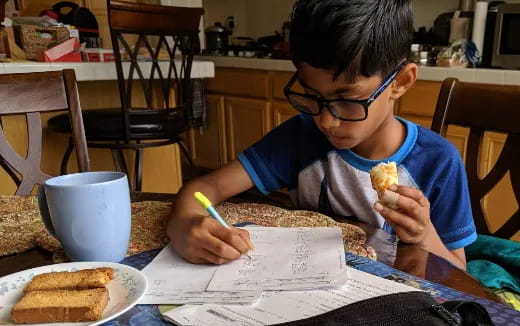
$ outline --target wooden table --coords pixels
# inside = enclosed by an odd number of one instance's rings
[[[382,230],[365,224],[357,223],[367,234],[367,243],[376,250],[378,261],[397,269],[430,281],[441,284],[472,295],[503,303],[501,299],[482,285],[467,273],[455,267],[450,263],[443,259],[422,249],[416,245],[410,245],[396,242],[395,238]],[[0,277],[12,273],[31,268],[52,264],[52,254],[40,248],[36,248],[22,253],[0,258]],[[255,192],[251,191],[230,200],[236,202],[262,202],[288,208],[289,203],[286,196],[282,194],[276,194],[268,197],[262,196]],[[173,195],[161,194],[133,193],[132,201],[154,200],[173,201]]]

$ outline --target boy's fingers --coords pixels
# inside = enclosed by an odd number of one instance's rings
[[[391,190],[405,197],[411,198],[412,199],[419,203],[421,206],[425,207],[428,205],[428,201],[424,195],[419,189],[406,186],[397,185],[393,185],[389,188],[396,190]]]
[[[419,202],[413,199],[388,190],[385,190],[382,196],[381,202],[394,209],[398,208],[408,213],[413,217],[421,216],[421,211],[425,208]]]
[[[374,207],[391,225],[396,225],[404,229],[409,233],[414,234],[418,234],[422,232],[423,227],[419,224],[412,218],[399,212],[388,207],[383,205],[381,202],[377,202]]]
[[[250,251],[251,250],[254,250],[254,246],[251,240],[250,239],[250,235],[248,231],[243,229],[237,229],[239,228],[235,229],[238,230],[240,236],[246,241],[249,246]]]
[[[380,198],[383,203],[394,209],[400,208],[399,207],[398,202],[400,195],[399,193],[388,190],[384,190],[381,194],[380,192]]]
[[[200,250],[199,248],[198,257],[199,255],[201,261],[198,263],[205,263],[218,264],[218,265],[227,263],[227,262],[231,261],[231,259],[227,259],[219,256],[205,249],[201,248]]]
[[[240,254],[248,252],[250,249],[248,242],[241,236],[240,230],[235,228],[228,229],[224,227],[219,224],[218,226],[209,230],[210,234],[223,243],[214,243],[218,247],[213,247],[217,250],[210,250],[212,252],[225,258],[235,259],[239,257]],[[233,248],[238,255],[231,255],[231,253],[227,247]],[[225,255],[220,255],[220,252],[227,254]]]

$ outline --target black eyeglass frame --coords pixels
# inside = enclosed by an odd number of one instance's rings
[[[336,118],[343,121],[362,121],[367,119],[368,115],[368,110],[371,104],[377,99],[379,95],[385,91],[385,90],[397,76],[402,68],[406,65],[406,62],[402,62],[389,74],[372,94],[368,99],[325,99],[314,95],[304,94],[292,91],[291,88],[297,80],[297,73],[295,73],[284,88],[284,94],[293,107],[298,111],[305,114],[315,116],[320,115],[324,106],[326,106],[330,113]],[[361,104],[364,109],[364,117],[357,119],[349,119],[341,117],[330,104],[336,102],[344,102]],[[304,97],[317,102],[319,110],[316,113],[312,113],[298,109],[297,105],[292,101],[290,95],[290,94]]]

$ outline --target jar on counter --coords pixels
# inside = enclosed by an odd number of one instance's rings
[[[415,63],[420,64],[420,62],[421,56],[420,58],[421,45],[419,44],[412,44],[410,54],[409,61]]]

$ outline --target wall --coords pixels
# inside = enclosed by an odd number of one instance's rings
[[[283,21],[290,21],[290,13],[294,0],[264,0],[260,1],[256,0],[246,0],[247,6],[247,30],[248,36],[256,38],[263,36],[274,34],[275,30],[281,32]]]
[[[216,21],[224,21],[227,16],[235,16],[237,26],[234,35],[237,36],[245,36],[258,37],[273,34],[275,30],[280,31],[283,21],[289,20],[290,9],[295,0],[203,0],[203,4],[206,9],[206,17],[205,15],[206,26],[211,25]],[[432,27],[435,19],[439,14],[454,11],[459,7],[459,0],[413,0],[414,12],[414,25],[416,29],[421,26]],[[508,3],[520,3],[520,0],[507,0]]]
[[[233,35],[236,36],[243,36],[248,35],[246,22],[248,17],[246,9],[246,0],[203,0],[203,6],[205,9],[205,15],[204,19],[206,27],[213,25],[216,21],[224,23],[228,16],[235,16],[235,29]]]

